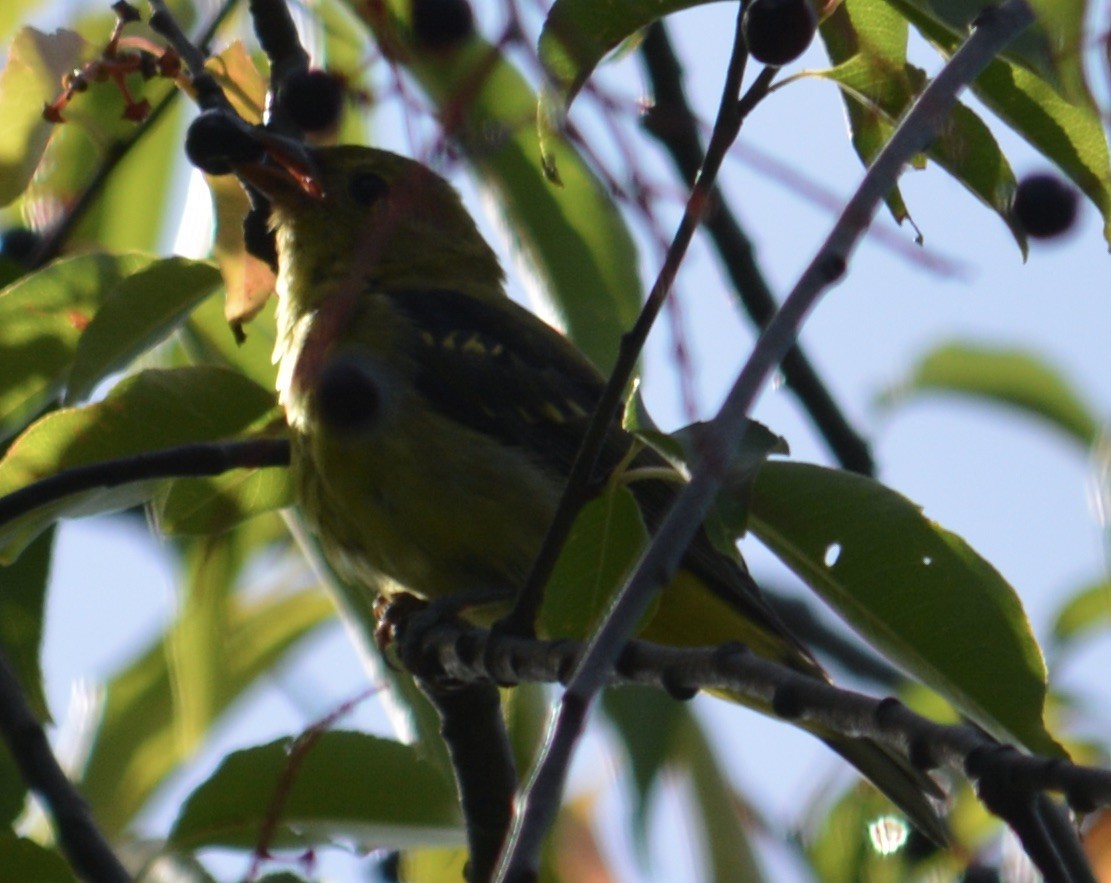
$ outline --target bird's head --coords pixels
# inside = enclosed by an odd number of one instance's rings
[[[340,146],[304,150],[293,154],[269,149],[264,159],[236,165],[235,172],[269,198],[279,245],[279,292],[308,308],[339,286],[388,290],[458,290],[479,298],[503,297],[502,272],[494,253],[482,236],[452,185],[420,163],[386,151],[360,146]]]

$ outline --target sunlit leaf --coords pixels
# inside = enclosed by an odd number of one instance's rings
[[[1070,100],[1090,103],[1090,99],[1080,66],[1084,0],[1032,0],[1031,5],[1038,17],[1038,24],[1017,37],[1003,50],[1002,57],[1026,67],[1070,96]],[[914,11],[913,21],[928,20],[958,36],[966,35],[985,6],[974,0],[897,0],[906,12]]]
[[[882,0],[844,0],[820,23],[819,34],[835,69],[848,72],[856,68],[864,74],[864,82],[842,90],[853,147],[865,165],[869,165],[892,134],[893,123],[922,87],[921,76],[911,79],[916,70],[906,63],[908,27],[905,19]],[[897,184],[884,199],[895,221],[901,223],[910,216]],[[819,71],[812,75],[821,76],[833,73]]]
[[[1093,202],[1103,215],[1105,239],[1111,243],[1111,155],[1101,119],[1092,102],[1083,96],[1066,99],[1050,83],[1027,68],[996,58],[971,86],[977,97],[1049,160],[1055,163]],[[963,40],[966,32],[951,29],[920,9],[918,0],[888,0],[899,9],[924,36],[947,54],[953,53]]]
[[[193,312],[182,328],[181,340],[193,363],[220,365],[237,369],[266,389],[274,389],[276,384],[276,367],[272,358],[276,333],[276,299],[271,299],[252,323],[244,329],[246,338],[241,342],[237,341],[226,319],[223,299],[217,295],[202,302]]]
[[[1059,755],[1063,752],[1046,730],[1043,719],[1046,690],[1046,666],[1018,597],[998,572],[961,539],[925,518],[917,506],[882,484],[858,475],[801,463],[769,462],[757,476],[749,513],[749,529],[855,629],[888,658],[943,695],[976,722],[1005,741],[1016,741],[1039,753]]]
[[[146,370],[124,380],[101,402],[87,407],[58,410],[39,420],[15,440],[0,465],[0,496],[71,467],[194,442],[227,439],[278,415],[273,395],[236,372],[210,366],[169,370]],[[150,481],[74,494],[57,503],[42,507],[0,528],[0,560],[11,560],[28,541],[60,517],[71,517],[124,508],[149,499],[154,487]]]
[[[1047,422],[1087,449],[1093,444],[1100,424],[1073,386],[1053,367],[1027,351],[1014,348],[994,347],[964,342],[955,342],[938,347],[920,358],[905,381],[885,392],[881,400],[887,406],[900,403],[918,394],[936,392],[970,396],[988,402],[1008,406]]]
[[[80,36],[64,29],[49,35],[33,28],[25,28],[16,35],[0,76],[0,104],[4,109],[4,125],[0,129],[0,205],[6,205],[18,196],[27,185],[55,128],[42,118],[44,104],[54,101],[60,91],[59,84],[63,75],[76,67],[85,48]],[[9,12],[13,5],[5,3],[5,13]]]
[[[0,437],[6,437],[19,429],[26,420],[59,396],[65,385],[82,334],[102,305],[110,299],[123,279],[147,266],[152,258],[138,255],[114,256],[91,254],[56,262],[35,273],[25,276],[0,293]]]
[[[123,280],[115,289],[114,294],[92,318],[78,342],[66,390],[65,403],[71,404],[88,396],[99,382],[113,372],[124,368],[134,359],[166,337],[202,299],[209,295],[221,282],[219,272],[210,264],[178,258],[167,258],[153,263]]]
[[[232,599],[225,614],[221,677],[212,684],[217,689],[210,695],[208,727],[198,726],[202,722],[195,716],[188,728],[183,727],[169,665],[174,653],[173,629],[142,651],[108,681],[101,723],[81,781],[82,792],[92,805],[99,825],[112,837],[124,829],[161,783],[193,754],[199,739],[222,713],[298,641],[332,616],[334,609],[324,593],[312,590],[281,597],[270,597],[254,600]]]
[[[898,122],[927,83],[924,71],[906,63],[907,22],[883,0],[847,0],[822,24],[822,34],[832,59],[838,64],[832,69],[806,73],[831,80],[842,86],[855,150],[867,166],[889,139]],[[1025,234],[1010,212],[1016,184],[1014,174],[992,133],[975,112],[962,104],[956,105],[941,133],[926,153],[1006,223],[1025,254]],[[902,222],[907,212],[896,187],[887,199],[894,218]]]
[[[294,489],[288,471],[283,469],[260,470],[240,470],[217,477],[204,479],[179,479],[168,482],[156,496],[152,508],[155,524],[161,534],[204,535],[221,533],[250,518],[294,504]]]
[[[369,849],[460,844],[463,837],[453,784],[422,757],[418,748],[357,732],[329,731],[311,735],[300,747],[290,738],[229,754],[210,778],[188,797],[173,827],[169,840],[178,847],[221,846],[252,849],[259,843],[264,827],[273,827],[269,847],[303,846],[341,840]]]

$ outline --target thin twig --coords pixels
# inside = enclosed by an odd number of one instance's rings
[[[0,498],[0,527],[39,508],[78,493],[154,479],[213,476],[238,468],[285,467],[289,462],[290,450],[288,438],[262,438],[234,441],[193,443],[72,467],[35,482]]]
[[[934,140],[961,92],[1001,50],[1035,20],[1026,0],[1009,0],[988,14],[922,94],[876,158],[826,240],[762,335],[716,418],[706,428],[705,448],[688,486],[676,500],[654,538],[594,636],[561,701],[539,760],[516,807],[513,832],[499,867],[499,881],[525,880],[537,872],[541,843],[559,804],[571,755],[585,723],[586,716],[615,661],[657,590],[670,579],[727,474],[731,451],[742,436],[748,411],[757,393],[785,353],[794,345],[803,321],[824,291],[843,276],[850,254],[866,230],[881,200],[893,187],[905,163]]]
[[[181,91],[175,88],[170,90],[152,109],[145,119],[132,130],[126,138],[111,145],[95,173],[85,188],[69,206],[62,220],[47,233],[41,246],[34,254],[35,267],[41,267],[59,255],[70,236],[99,197],[110,176],[137,143],[143,138],[172,106]],[[230,12],[238,0],[226,0],[204,31],[198,43],[203,46],[210,40],[219,26]]]
[[[704,157],[696,116],[691,109],[682,84],[682,70],[669,40],[665,23],[659,21],[651,26],[640,50],[654,95],[654,103],[644,116],[644,128],[662,144],[681,175],[690,183],[694,181]],[[793,392],[838,461],[846,469],[868,475],[874,474],[874,463],[867,443],[849,422],[798,343],[784,357],[781,367],[786,385]],[[778,305],[757,262],[752,243],[717,186],[711,192],[711,206],[703,223],[744,309],[759,328],[766,327]]]
[[[719,111],[701,172],[691,191],[684,213],[654,284],[634,326],[622,339],[616,363],[593,413],[571,468],[553,519],[524,586],[517,596],[514,607],[499,626],[515,634],[531,634],[543,599],[543,592],[576,516],[587,499],[591,482],[606,434],[617,418],[626,389],[634,372],[646,339],[673,286],[680,265],[709,204],[709,193],[725,155],[739,131],[747,109],[737,100],[747,59],[738,16],[734,47],[726,74]],[[758,78],[748,95],[761,95],[770,83],[770,78]]]
[[[52,751],[45,732],[28,705],[21,686],[6,658],[0,652],[0,731],[28,787],[40,797],[53,821],[61,848],[74,871],[80,879],[105,883],[128,883],[132,878],[113,851],[110,844],[96,825],[87,803],[61,768]]]

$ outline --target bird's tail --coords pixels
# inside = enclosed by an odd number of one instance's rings
[[[829,680],[823,669],[789,632],[763,599],[740,564],[723,590],[711,589],[706,580],[685,568],[663,591],[654,616],[638,637],[673,646],[708,646],[739,640],[760,656],[780,662],[808,676]],[[897,753],[870,739],[844,736],[817,725],[801,721],[797,724],[822,740],[884,793],[922,833],[941,846],[949,840],[948,830],[933,801],[944,796],[936,782]],[[775,717],[769,706],[735,694],[713,691],[714,695]],[[739,596],[734,604],[731,591],[735,582]]]

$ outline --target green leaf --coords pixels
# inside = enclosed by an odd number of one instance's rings
[[[583,507],[564,545],[547,587],[539,623],[540,633],[551,636],[581,638],[587,635],[610,604],[614,595],[647,542],[647,533],[636,500],[627,488],[617,487],[609,490]]]
[[[276,298],[271,298],[251,323],[244,328],[246,339],[241,343],[237,342],[225,316],[223,298],[218,294],[203,301],[193,312],[182,328],[181,340],[192,362],[236,368],[264,388],[273,389],[276,385],[276,367],[272,358],[276,334]]]
[[[1102,580],[1083,589],[1070,597],[1057,613],[1052,629],[1052,638],[1055,644],[1059,646],[1070,644],[1086,636],[1095,628],[1106,629],[1111,622],[1111,580]]]
[[[1063,89],[1072,101],[1091,103],[1091,97],[1084,82],[1080,66],[1082,46],[1083,0],[1032,0],[1031,5],[1038,17],[1038,23],[1013,40],[1002,53],[1002,58],[1027,68],[1056,88]],[[943,27],[958,38],[966,36],[986,6],[976,0],[893,0],[892,4],[903,9],[911,20],[929,20],[936,27]]]
[[[375,32],[381,44],[392,46],[402,43],[406,65],[439,109],[444,122],[494,200],[512,244],[527,260],[540,287],[571,338],[604,373],[610,369],[616,358],[620,336],[635,319],[642,302],[636,246],[611,196],[568,140],[556,138],[551,151],[559,163],[562,187],[549,185],[537,149],[535,128],[536,96],[523,76],[492,45],[475,36],[450,51],[429,51],[410,40],[407,24],[411,5],[409,0],[389,0],[388,11],[350,0],[349,5]]]
[[[686,766],[690,777],[693,804],[701,823],[695,826],[707,857],[710,872],[705,879],[721,883],[744,880],[750,883],[759,883],[765,879],[747,830],[745,817],[738,806],[739,798],[730,785],[729,776],[719,763],[713,748],[708,742],[698,720],[693,715],[686,718],[676,745],[676,760]]]
[[[110,184],[102,189],[75,234],[78,240],[95,243],[97,247],[114,252],[130,250],[154,251],[165,247],[163,238],[169,223],[179,220],[168,208],[172,203],[177,172],[184,158],[183,143],[185,103],[179,100],[175,85],[156,79],[147,82],[135,77],[134,88],[155,106],[167,96],[176,103],[149,125],[138,140],[131,144],[112,173]],[[98,118],[89,142],[84,145],[74,138],[73,151],[85,150],[97,158],[94,174],[98,174],[120,144],[136,134],[134,123],[118,120],[117,97],[104,90],[105,103],[98,106]],[[73,164],[73,153],[58,157],[57,162]],[[82,191],[92,182],[90,177],[77,183]],[[117,132],[114,139],[105,139],[105,129]],[[83,104],[87,103],[89,92],[82,96]]]
[[[608,722],[613,726],[627,758],[632,775],[634,809],[630,822],[635,841],[646,857],[650,801],[653,786],[661,774],[674,759],[677,739],[686,726],[692,723],[689,708],[658,690],[644,687],[629,686],[609,689],[603,693],[601,708]]]
[[[805,74],[833,79],[842,85],[841,95],[845,106],[853,148],[867,167],[889,139],[893,130],[893,122],[910,103],[922,86],[921,77],[906,61],[908,26],[906,20],[882,0],[844,0],[820,24],[819,33],[830,59],[837,66],[831,71],[818,71]],[[896,222],[901,223],[910,216],[897,184],[884,200]],[[834,74],[837,70],[848,76],[842,81]]]
[[[223,666],[205,705],[192,704],[192,719],[185,721],[170,665],[176,654],[179,670],[189,662],[181,637],[188,626],[180,621],[171,624],[169,631],[141,652],[108,682],[101,721],[81,782],[81,790],[93,807],[98,823],[110,838],[118,835],[129,825],[155,789],[192,756],[201,738],[223,712],[296,643],[334,615],[334,609],[325,594],[313,589],[284,596],[250,600],[239,597],[230,599],[222,618],[225,624],[219,658]],[[201,615],[200,609],[192,608],[180,615]],[[207,723],[196,715],[206,709]]]
[[[993,347],[964,342],[955,342],[938,347],[921,357],[905,381],[886,391],[880,401],[888,407],[905,401],[912,396],[932,391],[965,395],[1018,409],[1022,412],[1047,422],[1087,449],[1093,444],[1099,431],[1099,423],[1089,407],[1056,369],[1028,352],[1020,349]]]
[[[260,423],[275,419],[278,414],[273,394],[234,371],[211,367],[195,367],[167,370],[151,369],[126,378],[101,402],[86,407],[58,410],[39,420],[15,440],[0,465],[0,496],[71,467],[192,443],[233,438]],[[142,482],[74,494],[59,502],[44,506],[0,528],[0,562],[11,560],[31,539],[60,517],[70,517],[123,509],[151,498],[156,483]]]
[[[968,716],[1002,740],[1018,742],[1038,753],[1060,756],[1063,752],[1046,730],[1043,719],[1046,690],[1046,667],[1018,597],[995,569],[958,537],[925,518],[915,504],[881,484],[861,476],[807,464],[769,462],[757,476],[749,513],[749,529],[859,633],[887,657],[951,701]]]
[[[546,112],[542,104],[541,115],[547,112],[562,113],[597,66],[608,53],[643,28],[668,14],[707,3],[713,0],[610,0],[604,3],[593,0],[556,0],[549,11],[538,41],[538,55],[551,82],[551,92],[542,96],[542,103],[555,103]]]
[[[110,256],[101,254],[90,254],[58,261],[35,273],[23,277],[0,293],[0,439],[9,436],[21,428],[24,422],[56,398],[63,389],[82,334],[102,305],[108,301],[125,278],[149,265],[151,258],[139,255]]]
[[[20,837],[9,831],[0,831],[0,854],[4,857],[0,864],[0,883],[26,883],[30,881],[37,883],[73,883],[75,878],[73,872],[59,853],[28,839]]]
[[[164,535],[209,535],[222,533],[251,518],[291,506],[295,500],[292,480],[287,469],[262,469],[258,470],[239,470],[212,478],[176,479],[165,483],[152,502],[152,513],[157,530]]]
[[[78,340],[65,397],[65,404],[72,404],[87,397],[99,382],[110,374],[123,369],[137,357],[161,341],[182,322],[186,315],[222,282],[218,269],[212,264],[173,257],[156,261],[122,280],[111,297],[96,313]]]
[[[787,440],[757,421],[747,419],[745,429],[735,443],[727,476],[719,493],[705,520],[705,526],[712,542],[724,555],[736,557],[736,539],[746,531],[748,503],[752,482],[759,469],[771,454],[788,455],[790,451]],[[681,471],[686,471],[698,461],[700,454],[699,438],[705,427],[705,423],[698,422],[682,427],[669,435],[654,428],[637,428],[631,430]],[[635,417],[639,423],[648,417],[644,415]],[[627,410],[626,421],[635,414]]]
[[[40,656],[54,533],[51,529],[38,537],[17,560],[0,570],[0,644],[5,660],[13,670],[21,685],[24,695],[40,722],[47,722],[51,719],[44,690]]]
[[[900,883],[907,880],[930,879],[960,879],[960,861],[947,854],[932,853],[929,868],[920,863],[912,840],[914,833],[902,817],[892,814],[890,803],[872,786],[862,783],[842,795],[832,806],[823,805],[811,813],[800,841],[804,855],[816,879],[822,883],[841,883],[846,880],[865,881],[869,883]]]
[[[356,732],[331,731],[311,734],[298,741],[287,738],[229,754],[212,776],[188,797],[173,827],[169,840],[178,847],[221,846],[253,850],[261,841],[264,828],[273,828],[267,845],[276,848],[313,845],[343,839],[363,849],[458,845],[464,838],[452,783],[423,758],[417,747]]]
[[[1028,69],[1012,62],[996,58],[972,85],[973,91],[991,110],[1049,160],[1055,163],[1093,202],[1103,215],[1105,239],[1111,244],[1111,153],[1099,114],[1091,101],[1084,96],[1066,99],[1045,79]],[[923,14],[914,0],[887,0],[905,15],[924,37],[946,54],[954,52],[964,38],[964,32],[947,27],[928,14]]]
[[[838,64],[830,70],[807,72],[840,84],[848,112],[854,147],[866,167],[889,139],[897,123],[925,86],[925,73],[905,61],[907,22],[882,0],[847,0],[822,24],[822,34],[832,59]],[[1014,221],[1010,211],[1016,184],[1013,172],[989,128],[965,104],[956,105],[943,131],[926,153],[994,212],[1009,226],[1024,254],[1027,242],[1022,227]],[[896,187],[886,200],[895,219],[900,222],[909,216]]]
[[[50,35],[32,28],[24,28],[15,37],[0,76],[0,105],[4,110],[4,124],[0,131],[0,205],[8,205],[26,188],[55,127],[43,119],[43,106],[58,97],[61,77],[77,66],[85,47],[84,41],[72,31],[60,30]]]

